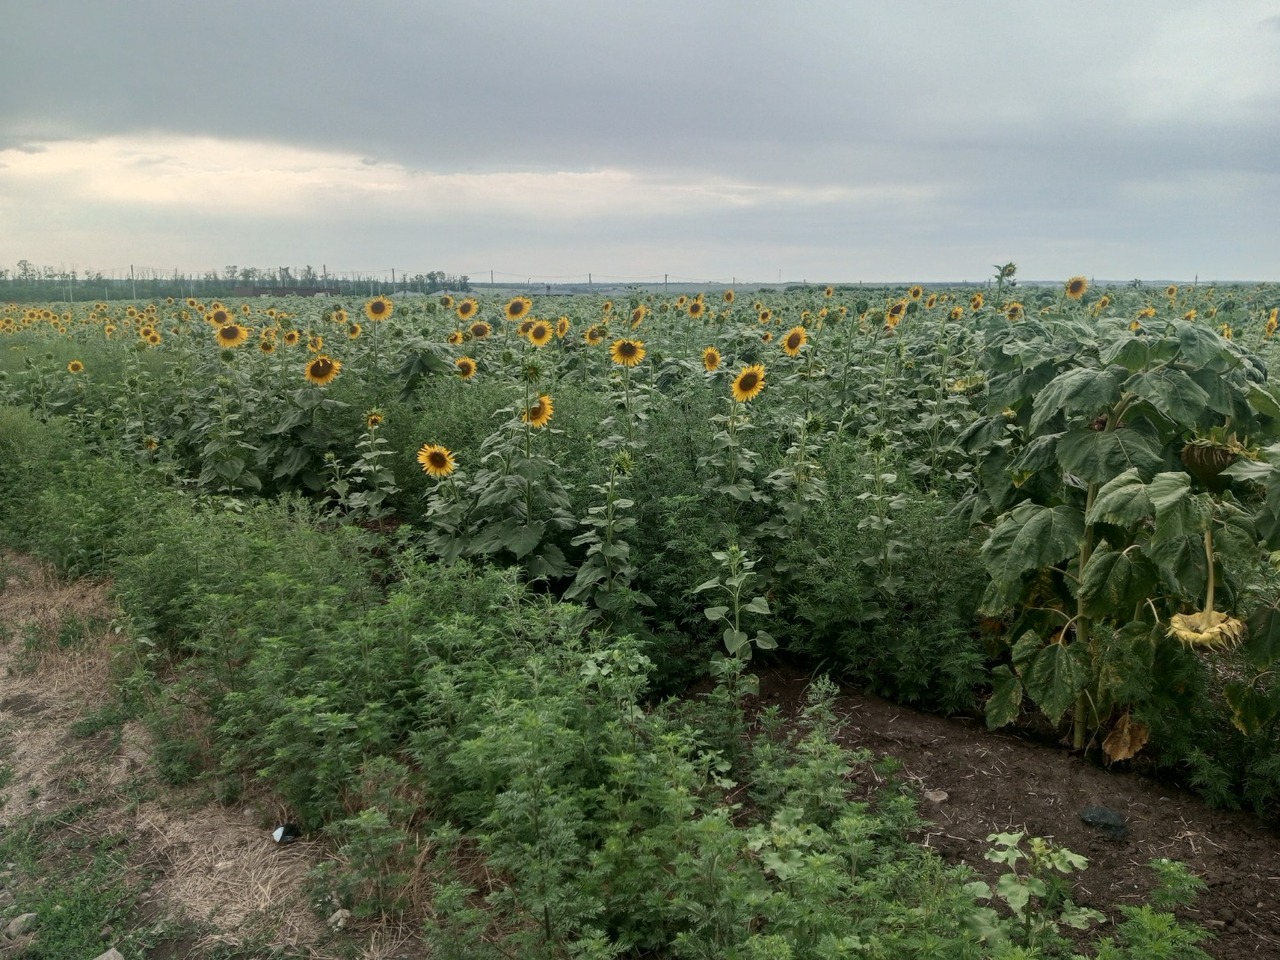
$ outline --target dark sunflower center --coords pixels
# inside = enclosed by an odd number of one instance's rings
[[[619,355],[625,358],[631,358],[635,356],[637,352],[637,345],[630,341],[622,341],[619,346]]]
[[[748,373],[743,375],[740,381],[740,389],[745,392],[749,392],[755,388],[758,382],[758,375],[754,373]]]
[[[321,358],[314,361],[312,367],[313,376],[322,377],[329,375],[333,369],[333,365],[330,360]]]
[[[447,467],[448,461],[446,454],[438,450],[433,450],[428,456],[428,461],[431,467],[438,470],[441,470]]]
[[[799,334],[793,334],[788,337],[786,342],[788,347],[791,349],[798,349],[801,344],[801,339]]]

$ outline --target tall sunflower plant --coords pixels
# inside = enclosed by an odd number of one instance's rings
[[[991,579],[982,603],[986,614],[1006,624],[1005,663],[995,668],[986,714],[992,729],[1015,720],[1025,699],[1056,725],[1066,724],[1075,749],[1099,746],[1110,761],[1126,760],[1144,747],[1150,731],[1143,714],[1189,707],[1177,699],[1179,670],[1211,670],[1224,651],[1245,641],[1242,576],[1264,548],[1280,546],[1274,502],[1259,501],[1240,478],[1261,476],[1257,443],[1280,433],[1280,402],[1258,359],[1206,326],[1178,319],[1134,329],[1120,318],[1092,319],[1080,312],[1052,312],[1013,324],[993,319],[980,360],[986,383],[986,410],[960,438],[974,460],[975,487],[959,508],[987,532],[981,555]]]

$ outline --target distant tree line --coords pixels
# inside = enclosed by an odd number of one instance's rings
[[[399,275],[393,271],[391,278],[358,273],[331,273],[308,265],[300,269],[286,266],[270,268],[227,266],[220,272],[211,270],[199,275],[141,267],[130,269],[129,275],[105,275],[102,271],[36,265],[25,259],[12,268],[0,267],[0,300],[20,302],[42,301],[135,300],[166,298],[208,298],[233,296],[236,289],[254,288],[259,291],[325,290],[340,296],[392,295],[411,291],[425,294],[440,290],[471,291],[469,277],[437,271]]]

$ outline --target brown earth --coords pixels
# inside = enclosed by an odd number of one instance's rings
[[[1208,885],[1192,907],[1176,911],[1181,919],[1199,924],[1216,935],[1201,948],[1220,960],[1280,957],[1280,834],[1250,815],[1211,809],[1192,795],[1135,773],[1108,771],[1062,749],[987,729],[980,719],[943,717],[903,707],[864,693],[845,691],[834,707],[845,723],[842,743],[897,758],[903,765],[900,774],[918,786],[922,816],[933,822],[918,838],[949,861],[968,864],[992,882],[1003,869],[983,859],[992,833],[1026,831],[1089,858],[1089,866],[1074,883],[1073,901],[1115,916],[1114,906],[1144,904],[1155,876],[1145,864],[1155,857],[1183,862]],[[809,676],[778,668],[761,674],[760,701],[800,709]],[[1100,803],[1124,816],[1129,837],[1119,842],[1081,821],[1081,810]]]
[[[61,582],[27,558],[0,553],[0,569],[8,580],[0,592],[0,761],[13,770],[0,811],[0,830],[25,813],[50,813],[85,797],[106,798],[88,827],[130,837],[138,869],[152,881],[141,910],[150,923],[166,917],[183,924],[181,938],[156,950],[152,960],[204,956],[214,945],[251,942],[298,948],[310,957],[357,956],[370,959],[419,955],[420,946],[406,930],[381,927],[351,931],[337,942],[305,902],[303,875],[325,857],[322,843],[303,840],[282,849],[269,838],[275,811],[261,807],[226,809],[191,791],[177,791],[159,784],[151,770],[147,732],[130,722],[119,736],[73,737],[68,727],[109,701],[112,649],[118,642],[104,585]],[[1204,895],[1178,915],[1215,933],[1203,949],[1221,960],[1280,956],[1280,836],[1249,815],[1213,810],[1186,793],[1132,773],[1103,770],[1065,750],[986,729],[979,719],[938,717],[847,689],[835,703],[845,745],[896,758],[921,798],[921,814],[931,822],[917,841],[994,879],[1000,870],[984,859],[989,834],[1024,830],[1088,857],[1089,868],[1075,877],[1074,901],[1115,916],[1114,906],[1142,904],[1154,884],[1148,860],[1163,857],[1184,862],[1209,885]],[[760,701],[798,710],[810,678],[791,669],[761,670]],[[1081,822],[1080,811],[1090,804],[1104,804],[1125,816],[1130,835],[1120,843]],[[67,623],[97,626],[65,649],[58,641]]]

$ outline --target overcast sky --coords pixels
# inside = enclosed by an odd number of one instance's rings
[[[360,0],[79,0],[0,0],[0,268],[20,261],[127,273],[129,264],[189,272],[238,266],[326,266],[332,272],[446,271],[488,280],[635,279],[870,281],[981,281],[997,263],[1016,261],[1021,278],[1280,279],[1280,0],[878,0]]]

